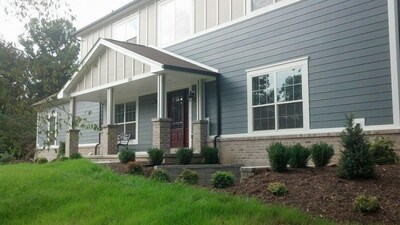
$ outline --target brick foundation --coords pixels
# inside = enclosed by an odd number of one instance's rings
[[[116,154],[118,153],[117,146],[117,135],[118,137],[117,130],[117,126],[115,125],[106,125],[102,127],[101,137],[100,154],[101,155],[107,155]]]
[[[79,132],[81,131],[73,129],[66,132],[66,138],[65,142],[66,146],[65,145],[66,149],[65,155],[68,156],[73,153],[77,153],[79,149]]]
[[[309,146],[315,143],[321,142],[325,142],[334,146],[335,152],[332,162],[334,164],[338,162],[341,147],[339,133],[325,133],[323,134],[314,134],[296,135],[278,136],[270,137],[266,136],[260,137],[226,138],[221,138],[218,143],[220,162],[226,164],[242,164],[248,166],[267,166],[269,165],[267,152],[266,149],[271,143],[279,141],[285,144],[292,144],[299,143],[305,146]],[[376,136],[383,136],[391,138],[395,143],[395,148],[397,153],[400,154],[400,129],[395,130],[373,131],[365,131],[371,142]],[[212,143],[208,144],[212,146]]]
[[[172,120],[168,118],[154,118],[156,119],[152,119],[153,125],[152,144],[154,148],[158,148],[163,150],[168,153],[170,150],[170,136],[171,122]]]
[[[195,152],[200,152],[201,148],[205,146],[207,146],[208,134],[208,121],[206,120],[199,120],[193,122],[193,148]]]

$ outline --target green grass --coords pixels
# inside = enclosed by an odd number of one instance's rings
[[[201,188],[196,188],[178,184],[171,184],[159,183],[139,177],[117,175],[109,170],[85,160],[72,160],[63,162],[55,162],[41,165],[33,164],[0,165],[0,224],[97,224],[196,224],[327,224],[334,224],[325,220],[316,220],[294,209],[278,206],[266,206],[255,200],[235,197]]]

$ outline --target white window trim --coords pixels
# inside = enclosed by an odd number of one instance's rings
[[[294,131],[305,131],[310,129],[309,118],[309,96],[308,73],[308,56],[269,65],[265,66],[246,70],[247,74],[247,85],[248,121],[248,133],[257,134],[280,134],[291,133]],[[303,128],[279,129],[276,123],[274,130],[268,130],[254,131],[253,126],[253,116],[252,93],[252,78],[256,76],[264,75],[272,71],[282,70],[284,69],[290,68],[294,67],[302,67],[302,91],[303,113]]]
[[[57,131],[58,125],[58,115],[57,111],[53,111],[53,112],[48,113],[47,128],[47,134],[46,136],[47,140],[49,143],[50,148],[58,148],[57,142],[58,130]],[[53,115],[55,119],[54,132],[55,130],[54,138],[55,136],[54,144],[50,144],[50,139],[49,135],[50,129],[50,119]]]
[[[270,4],[255,10],[252,10],[252,0],[246,0],[246,12],[249,13],[260,10],[261,9],[269,8],[276,4],[280,4],[280,2],[277,2],[277,0],[273,0],[273,3]],[[282,2],[282,1],[284,2],[285,0],[280,1]]]
[[[128,124],[135,123],[135,139],[132,139],[128,142],[131,144],[138,144],[138,133],[139,115],[139,99],[140,98],[136,97],[135,98],[124,101],[119,101],[115,103],[113,108],[114,112],[113,123],[116,125]],[[126,103],[130,103],[128,102],[134,102],[136,103],[135,116],[135,120],[137,120],[133,122],[129,122],[117,123],[115,121],[115,106],[119,104],[124,104],[124,122],[126,119]]]
[[[165,43],[161,43],[161,19],[162,19],[159,15],[161,6],[169,2],[174,1],[175,3],[175,0],[161,0],[156,3],[156,16],[157,24],[156,22],[157,29],[156,40],[157,46],[169,46],[173,44],[174,43],[178,43],[182,41],[187,39],[191,39],[194,33],[195,19],[194,20],[195,14],[195,10],[191,10],[190,19],[190,33],[186,36]],[[190,1],[190,8],[194,9],[194,0],[188,0],[186,1]]]
[[[114,28],[136,17],[138,25],[137,29],[138,28],[136,37],[137,43],[135,44],[139,44],[140,42],[140,19],[139,12],[137,12],[129,16],[117,21],[113,23],[112,22],[111,29],[111,38],[114,39],[116,38],[113,38],[113,34]],[[126,41],[128,40],[123,40]]]

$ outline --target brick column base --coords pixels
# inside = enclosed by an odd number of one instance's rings
[[[152,143],[153,147],[161,149],[168,153],[170,152],[170,136],[171,124],[172,120],[168,118],[154,118],[156,119],[152,119],[153,124],[153,128]]]
[[[195,152],[200,152],[201,148],[207,146],[208,134],[208,121],[206,120],[198,120],[193,122],[193,145],[192,145]]]
[[[116,154],[118,153],[117,144],[117,135],[118,137],[117,130],[117,126],[115,125],[104,125],[103,127],[102,125],[101,140],[101,147],[100,154],[103,155],[109,155]]]
[[[67,131],[66,134],[66,138],[65,142],[66,146],[66,150],[65,154],[67,157],[71,155],[70,154],[74,153],[78,153],[79,149],[79,134],[80,130],[70,129],[72,130]]]

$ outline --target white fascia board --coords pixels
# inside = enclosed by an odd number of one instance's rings
[[[206,65],[193,60],[187,58],[176,54],[161,48],[157,48],[156,46],[151,45],[148,47],[150,47],[157,50],[162,52],[166,54],[168,54],[172,56],[188,62],[203,68],[211,71],[217,73],[219,73],[219,70],[217,69]]]

